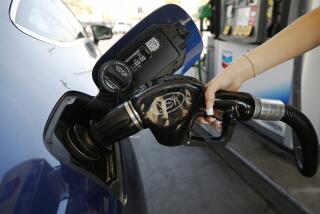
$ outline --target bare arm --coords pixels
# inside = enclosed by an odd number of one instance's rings
[[[249,57],[253,64],[257,74],[261,73],[289,59],[293,58],[306,52],[312,49],[320,44],[320,8],[317,8],[301,17],[277,34],[269,40],[253,50],[246,54]],[[242,80],[244,81],[252,77],[252,73],[247,71],[243,74],[244,79]]]
[[[287,60],[302,54],[312,49],[320,44],[320,8],[317,8],[301,17],[263,44],[245,54],[249,59],[249,60],[244,57],[240,57],[227,67],[224,71],[219,74],[207,84],[207,88],[205,96],[206,102],[207,114],[212,116],[212,107],[214,103],[214,98],[215,92],[221,89],[230,90],[238,90],[243,82],[253,77],[253,70],[249,61],[250,60],[257,75]]]

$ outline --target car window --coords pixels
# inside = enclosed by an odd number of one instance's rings
[[[59,0],[21,0],[17,5],[15,12],[14,19],[14,23],[36,34],[46,38],[52,40],[60,42],[68,42],[76,40],[85,37],[85,34],[82,27],[78,22],[73,15],[65,5]]]

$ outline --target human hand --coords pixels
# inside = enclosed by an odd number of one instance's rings
[[[219,90],[238,91],[244,81],[252,77],[252,70],[251,66],[248,62],[244,57],[240,57],[231,64],[225,69],[217,75],[210,81],[206,85],[205,97],[206,109],[206,113],[209,117],[198,117],[196,121],[206,124],[212,124],[217,127],[221,124],[214,118],[214,113],[215,113],[213,109],[215,97],[215,93]]]

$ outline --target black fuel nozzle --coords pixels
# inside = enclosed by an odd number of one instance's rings
[[[143,129],[141,120],[139,116],[132,106],[131,102],[127,101],[117,107],[112,111],[103,117],[103,118],[96,122],[91,120],[90,127],[90,135],[93,137],[95,142],[101,147],[106,147],[111,144],[127,137],[134,134],[140,130]]]
[[[193,78],[184,76],[174,75],[159,78],[141,85],[130,99],[117,107],[107,114],[101,119],[97,121],[91,121],[90,128],[86,129],[76,127],[70,131],[69,136],[75,140],[73,151],[89,156],[86,160],[87,162],[99,157],[99,153],[103,153],[110,145],[124,138],[134,134],[142,129],[149,128],[159,143],[168,146],[187,145],[190,138],[190,133],[195,120],[199,115],[207,116],[204,111],[204,85],[199,81]],[[299,171],[306,176],[310,176],[314,175],[317,169],[318,153],[318,141],[316,133],[311,123],[305,115],[292,107],[286,106],[283,102],[276,100],[269,100],[256,98],[247,93],[239,92],[217,91],[214,109],[221,112],[222,132],[220,136],[211,138],[211,144],[215,142],[227,142],[231,137],[233,133],[233,127],[239,121],[244,121],[253,119],[283,121],[292,127],[298,135],[300,143],[295,149],[295,155]]]
[[[225,91],[221,90],[216,93],[215,104],[214,106],[215,110],[220,110],[223,114],[224,118],[222,118],[222,122],[224,120],[228,120],[243,121],[252,119],[255,109],[255,99],[251,95],[247,93],[239,92]]]
[[[196,79],[189,77],[177,75],[162,77],[144,84],[137,88],[130,100],[127,101],[117,107],[98,121],[91,121],[89,132],[88,134],[97,145],[103,148],[119,140],[129,136],[145,128],[149,128],[152,132],[159,143],[168,146],[173,146],[185,144],[189,139],[192,126],[197,116],[206,116],[204,110],[204,85]],[[222,136],[213,140],[224,142],[228,140],[233,133],[228,130],[231,123],[241,120],[248,120],[253,117],[255,109],[255,101],[251,94],[235,92],[219,91],[216,96],[215,109],[223,111],[223,118],[221,119],[223,124],[223,132]]]
[[[132,108],[130,101],[128,101],[120,105],[115,108],[101,119],[97,121],[90,120],[89,128],[79,124],[73,125],[73,128],[68,130],[67,134],[68,146],[71,153],[77,160],[81,162],[88,163],[98,160],[108,150],[113,143],[132,135],[142,129],[141,121],[137,120],[138,117]]]
[[[105,151],[114,143],[137,132],[142,129],[149,128],[157,139],[159,143],[169,146],[181,145],[189,139],[189,132],[196,116],[200,103],[203,103],[203,84],[193,78],[175,75],[162,77],[139,86],[131,99],[119,105],[99,120],[91,120],[88,128],[81,125],[76,125],[71,129],[68,130],[69,149],[75,158],[79,161],[89,163],[100,158]]]
[[[132,98],[119,106],[97,122],[91,121],[90,135],[95,136],[95,140],[100,146],[105,147],[119,140],[129,136],[145,128],[149,128],[157,139],[159,143],[169,146],[182,145],[189,137],[189,131],[193,123],[195,117],[195,113],[198,109],[199,104],[203,98],[203,84],[192,78],[180,76],[166,76],[144,84],[139,87]]]

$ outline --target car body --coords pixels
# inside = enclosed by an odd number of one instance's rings
[[[93,81],[91,75],[92,68],[100,56],[99,50],[89,38],[84,30],[64,4],[58,0],[49,1],[37,0],[28,1],[10,0],[2,0],[0,5],[1,46],[0,55],[0,96],[1,100],[0,113],[0,135],[1,139],[0,160],[0,175],[1,179],[0,196],[0,207],[1,213],[131,213],[145,213],[146,209],[143,188],[138,167],[130,143],[125,143],[117,154],[121,160],[121,166],[126,169],[119,185],[122,189],[122,200],[118,200],[119,196],[112,191],[105,188],[61,162],[47,150],[43,138],[44,128],[51,112],[58,100],[68,91],[76,90],[93,96],[97,94],[98,90]]]

